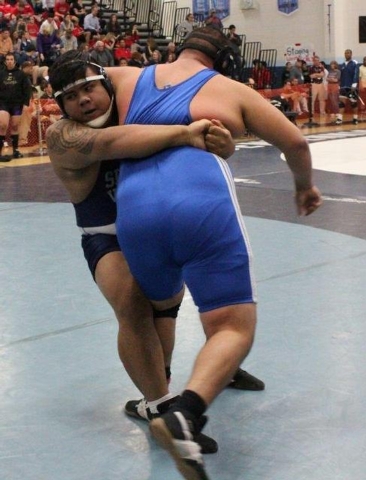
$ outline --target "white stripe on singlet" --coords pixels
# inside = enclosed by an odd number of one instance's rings
[[[115,223],[109,225],[90,227],[79,227],[79,228],[82,233],[83,234],[88,235],[103,234],[116,235],[116,228]]]

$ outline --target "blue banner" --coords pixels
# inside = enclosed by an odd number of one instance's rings
[[[297,10],[298,10],[299,6],[298,3],[300,2],[297,0],[277,0],[278,4],[278,10],[282,13],[288,15],[292,14],[293,13]]]
[[[193,13],[203,15],[204,18],[208,18],[210,9],[215,9],[218,17],[222,19],[226,17],[230,14],[230,0],[192,0],[192,9]]]

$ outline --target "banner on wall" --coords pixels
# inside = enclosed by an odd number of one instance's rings
[[[298,10],[299,6],[299,4],[298,6],[299,0],[277,0],[278,6],[278,10],[279,12],[284,14],[289,15],[293,13]]]
[[[293,63],[298,59],[305,60],[309,64],[313,64],[313,57],[315,53],[313,44],[305,44],[297,43],[295,44],[291,44],[285,47],[285,61]]]
[[[192,0],[192,11],[196,14],[201,14],[205,18],[209,16],[209,12],[211,9],[215,9],[218,17],[222,19],[230,15],[230,0]]]

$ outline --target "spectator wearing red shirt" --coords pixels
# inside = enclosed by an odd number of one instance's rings
[[[119,59],[123,58],[127,59],[127,61],[131,59],[131,49],[126,47],[125,39],[121,39],[118,44],[117,48],[114,49],[114,59],[116,60],[116,64],[119,64]]]
[[[271,80],[271,75],[269,70],[265,61],[261,61],[256,58],[253,62],[253,67],[251,75],[251,79],[254,81],[254,85],[256,89],[261,89],[270,88]]]
[[[79,44],[84,42],[88,43],[89,41],[89,37],[87,40],[86,35],[86,33],[82,27],[79,23],[79,19],[75,17],[74,16],[72,22],[74,26],[72,30],[72,35],[74,35],[77,39]],[[90,37],[90,32],[86,32],[89,34],[88,36]]]
[[[70,4],[65,1],[67,0],[57,0],[55,4],[54,10],[55,20],[57,20],[60,22],[62,22],[66,14],[70,13]]]
[[[29,20],[30,17],[34,15],[34,10],[32,6],[24,0],[18,0],[18,1],[14,6],[13,10],[13,14],[18,18],[20,17],[24,20]]]
[[[35,41],[39,32],[39,25],[37,24],[34,16],[31,16],[29,20],[26,25],[26,32],[27,30],[29,34],[32,41]]]
[[[3,18],[8,21],[13,17],[13,11],[14,7],[6,2],[5,0],[0,0],[0,11],[3,15]]]

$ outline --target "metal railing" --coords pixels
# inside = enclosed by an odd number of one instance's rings
[[[261,48],[261,42],[245,42],[243,46],[242,64],[242,68],[240,76],[240,81],[247,83],[249,79],[252,69],[253,64],[253,60],[259,59]]]

